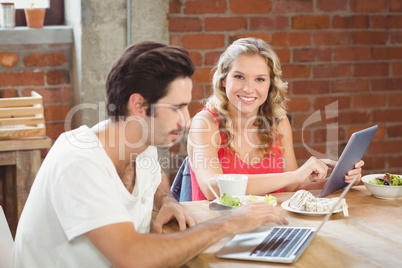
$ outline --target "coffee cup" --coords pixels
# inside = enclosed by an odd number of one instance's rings
[[[248,179],[248,176],[241,174],[223,174],[216,177],[217,178],[212,178],[208,180],[208,186],[209,188],[215,196],[215,197],[219,199],[220,198],[216,192],[214,190],[211,185],[211,182],[214,181],[216,182],[218,187],[221,194],[225,193],[232,196],[244,196],[246,192]]]

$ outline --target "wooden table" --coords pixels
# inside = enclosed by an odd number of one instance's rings
[[[4,209],[11,231],[14,237],[20,215],[24,206],[33,182],[41,164],[41,155],[40,150],[50,148],[52,143],[51,139],[47,137],[39,137],[37,138],[24,138],[13,140],[0,140],[0,178],[2,179],[3,187],[3,203]]]
[[[349,206],[349,218],[345,218],[342,212],[332,215],[298,260],[290,265],[273,263],[229,260],[216,258],[215,253],[232,237],[226,237],[206,250],[200,255],[188,262],[184,267],[225,267],[229,268],[244,267],[351,267],[402,267],[402,198],[390,200],[377,199],[368,192],[364,186],[357,186],[352,188],[346,196],[346,200]],[[195,202],[183,202],[182,205],[189,210],[203,221],[216,217],[226,212],[211,211],[208,207],[209,201],[199,201]],[[290,226],[318,226],[324,216],[309,216],[298,214],[283,210],[284,214],[288,220]],[[290,198],[294,193],[272,194],[277,197],[279,205]],[[177,223],[172,222],[164,227],[164,232],[174,232],[178,231]],[[340,191],[329,196],[334,197],[339,196]],[[312,191],[316,196],[319,192]]]

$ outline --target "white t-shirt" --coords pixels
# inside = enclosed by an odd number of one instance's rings
[[[85,125],[75,130],[64,133],[60,136],[52,147],[39,170],[20,218],[15,241],[13,257],[13,267],[50,267],[54,268],[59,267],[111,267],[111,263],[105,258],[87,238],[84,234],[99,227],[122,222],[133,222],[136,230],[143,233],[149,232],[152,214],[154,194],[161,181],[161,170],[157,158],[157,151],[155,147],[149,147],[136,158],[136,178],[135,185],[132,195],[124,186],[111,160],[107,155],[94,131]]]

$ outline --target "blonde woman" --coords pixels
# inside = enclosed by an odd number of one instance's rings
[[[234,41],[221,56],[215,68],[213,79],[213,93],[206,102],[206,107],[194,117],[189,134],[188,147],[189,161],[191,170],[192,200],[215,199],[207,184],[208,180],[221,174],[248,174],[247,194],[262,195],[273,192],[294,191],[300,188],[321,188],[325,182],[328,168],[334,165],[335,161],[327,160],[318,160],[313,156],[298,169],[294,152],[291,125],[286,115],[287,85],[281,78],[282,73],[278,57],[271,47],[262,40],[251,38],[245,38]],[[346,182],[352,181],[354,175],[360,174],[356,184],[360,182],[361,174],[361,168],[365,163],[361,160],[345,177]],[[218,194],[219,190],[215,183],[214,188]]]

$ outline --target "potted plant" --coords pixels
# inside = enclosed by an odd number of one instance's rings
[[[44,24],[45,11],[47,11],[43,8],[34,8],[34,3],[31,3],[31,7],[29,8],[24,9],[25,14],[27,23],[27,26],[31,28],[42,28]]]

